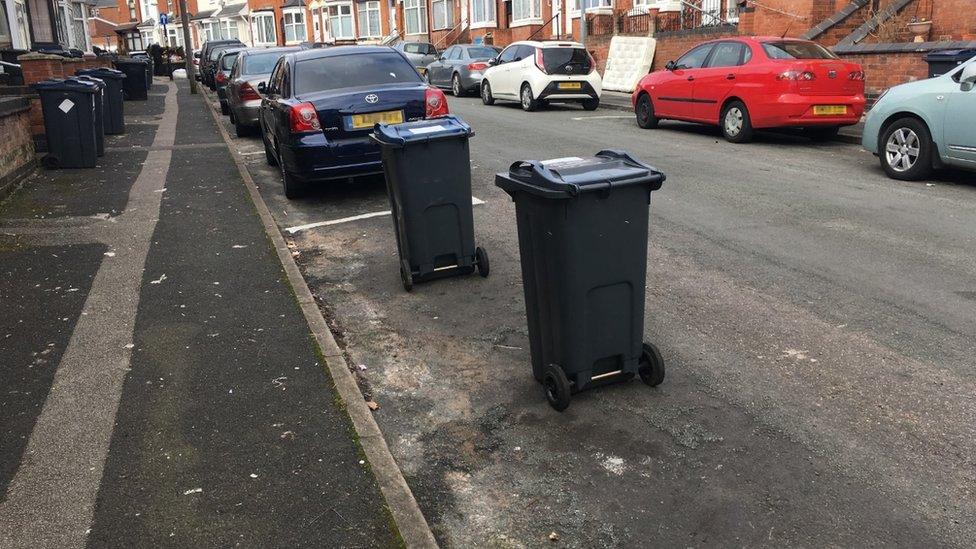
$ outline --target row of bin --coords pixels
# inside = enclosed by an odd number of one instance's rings
[[[495,183],[514,200],[533,375],[542,385],[549,404],[561,412],[569,405],[572,394],[596,386],[638,377],[652,387],[664,381],[665,365],[655,345],[643,341],[647,258],[648,214],[651,192],[661,187],[666,175],[622,151],[604,150],[592,157],[514,162],[507,172],[496,174]],[[403,286],[409,292],[415,282],[477,271],[484,277],[489,274],[487,253],[475,245],[468,141],[475,133],[458,117],[450,117],[393,125],[376,124],[373,137],[380,147],[393,218]]]

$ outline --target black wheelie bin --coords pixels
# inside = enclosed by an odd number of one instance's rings
[[[104,81],[91,76],[83,75],[77,75],[68,79],[92,83],[96,85],[98,89],[94,95],[95,103],[94,119],[96,136],[96,146],[97,156],[104,156],[104,119],[105,91],[106,87]]]
[[[469,125],[453,115],[440,118],[391,125],[376,124],[372,138],[380,146],[399,254],[401,280],[405,290],[411,291],[413,283],[478,271],[483,278],[489,275],[489,261],[485,250],[475,246],[473,222],[470,164],[468,140],[474,134]]]
[[[123,72],[108,68],[82,69],[75,74],[89,76],[102,80],[106,86],[103,92],[103,107],[105,134],[112,135],[123,134],[125,130],[124,125],[124,112],[122,82],[125,77]]]
[[[144,100],[148,99],[148,90],[151,80],[147,78],[148,73],[147,62],[142,60],[129,58],[120,58],[115,60],[115,68],[124,74],[123,87],[124,96],[126,100]]]
[[[649,204],[651,192],[660,188],[666,175],[624,152],[603,150],[594,157],[514,162],[507,173],[497,173],[495,183],[510,195],[515,203],[533,375],[544,387],[548,401],[559,412],[568,407],[573,393],[601,384],[632,379],[636,374],[651,387],[662,383],[665,373],[663,360],[655,345],[643,342]]]
[[[46,168],[89,168],[96,166],[97,156],[97,145],[95,127],[95,96],[98,87],[93,83],[76,80],[47,80],[33,84],[40,97],[47,141],[48,153],[41,161]]]

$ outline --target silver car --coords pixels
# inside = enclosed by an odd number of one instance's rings
[[[414,67],[416,67],[421,74],[425,74],[427,66],[438,59],[438,53],[436,49],[432,44],[424,42],[400,42],[393,46],[393,48],[403,53]]]
[[[277,48],[252,48],[240,52],[231,70],[226,91],[226,100],[231,121],[234,125],[237,136],[241,137],[254,133],[258,127],[258,115],[262,97],[257,92],[259,83],[266,82],[280,57],[284,54],[302,49],[301,47],[279,47]]]
[[[470,92],[478,90],[482,79],[482,71],[488,67],[488,61],[498,55],[500,51],[492,46],[469,44],[460,44],[449,47],[436,61],[427,66],[427,76],[430,84],[442,88],[449,88],[455,96],[463,96]]]

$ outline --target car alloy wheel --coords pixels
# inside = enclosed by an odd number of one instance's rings
[[[741,110],[736,105],[727,110],[724,121],[724,123],[726,134],[732,137],[738,136],[741,131],[742,131],[744,118]]]
[[[900,173],[910,171],[916,164],[920,154],[920,141],[918,135],[911,129],[906,127],[902,127],[893,132],[890,136],[886,144],[885,151],[886,160],[891,169]]]
[[[461,87],[459,77],[456,73],[452,79],[452,92],[454,96],[459,97],[463,95],[464,91]]]
[[[490,105],[494,104],[494,99],[492,95],[491,88],[489,82],[486,80],[482,82],[481,89],[481,94],[482,100],[484,105]]]

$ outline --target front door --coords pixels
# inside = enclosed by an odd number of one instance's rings
[[[957,88],[945,94],[947,102],[943,127],[945,144],[948,156],[976,166],[976,125],[972,122],[976,117],[976,88],[971,88],[962,84],[954,84]]]

